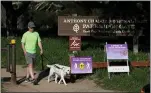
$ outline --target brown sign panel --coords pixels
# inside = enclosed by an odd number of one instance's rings
[[[86,28],[89,28],[86,26],[89,22],[87,21],[93,21],[93,19],[97,18],[94,16],[73,16],[75,17],[71,16],[59,16],[58,19],[58,35],[61,36],[90,36],[90,31],[86,31]]]
[[[79,36],[70,36],[69,39],[69,50],[72,51],[77,51],[81,50],[81,37]]]
[[[95,36],[93,35],[98,36],[133,36],[133,32],[135,32],[135,23],[138,23],[137,21],[135,22],[135,20],[133,18],[129,19],[113,18],[109,18],[103,19],[105,18],[100,18],[97,16],[59,16],[58,19],[58,35],[61,36]],[[145,22],[144,20],[143,22]]]

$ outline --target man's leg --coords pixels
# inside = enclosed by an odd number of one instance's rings
[[[29,73],[32,79],[31,81],[32,83],[35,79],[33,68],[34,66],[33,67],[34,63],[34,60],[32,59],[35,59],[35,54],[27,53],[28,66],[28,70],[27,70]]]
[[[29,78],[30,74],[29,73],[29,69],[27,65],[26,72],[26,78]]]
[[[26,60],[27,64],[26,71],[26,78],[25,82],[30,82],[29,78],[30,78],[29,68],[28,64],[29,66],[30,59],[28,55],[25,55]]]
[[[33,69],[33,63],[30,63],[29,65],[29,69],[30,75],[32,79],[35,79]]]

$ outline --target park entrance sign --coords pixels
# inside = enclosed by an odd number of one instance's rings
[[[110,78],[110,73],[113,72],[127,72],[129,76],[129,72],[128,57],[128,48],[126,43],[124,44],[107,44],[105,45],[107,57],[107,66],[109,78]],[[113,60],[126,60],[127,64],[126,66],[112,66],[110,65],[110,61],[112,61]]]
[[[96,35],[103,36],[133,36],[133,32],[135,31],[135,21],[132,19],[127,19],[129,20],[118,18],[120,19],[107,19],[101,18],[97,16],[59,16],[58,19],[58,35],[61,36],[92,36]]]

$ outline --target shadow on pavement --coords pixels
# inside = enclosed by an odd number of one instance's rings
[[[4,82],[10,82],[11,81],[11,77],[1,77],[2,84]]]
[[[34,83],[34,85],[38,85],[38,84],[41,80],[49,75],[49,72],[50,68],[46,68],[46,69],[40,72],[39,73],[37,76],[37,78]]]
[[[21,79],[17,80],[17,84],[20,84],[25,81],[26,77],[26,76],[22,77]]]

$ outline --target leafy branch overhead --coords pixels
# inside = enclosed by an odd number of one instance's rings
[[[49,12],[57,12],[61,10],[63,6],[59,3],[55,2],[48,1],[50,2],[46,1],[44,2],[37,2],[37,5],[35,5],[35,10],[39,10]]]
[[[20,16],[24,11],[25,13],[25,11],[28,7],[28,5],[32,2],[28,1],[21,2],[9,1],[1,1],[2,4],[6,10],[7,11],[16,15],[16,16]]]

